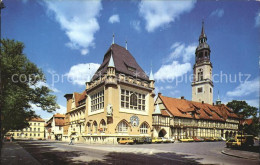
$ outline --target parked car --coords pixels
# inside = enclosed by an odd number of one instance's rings
[[[146,144],[151,144],[152,142],[152,138],[150,137],[143,137],[145,145]]]
[[[144,139],[140,137],[135,137],[134,139],[133,137],[134,144],[143,144],[144,143]]]
[[[204,139],[196,137],[193,137],[193,140],[196,142],[200,142],[204,141]]]
[[[232,139],[229,139],[226,143],[226,147],[229,148],[237,146],[237,144],[236,140],[231,138]]]
[[[185,138],[179,139],[179,141],[184,142],[193,142],[194,141],[193,138],[189,137]]]
[[[134,142],[132,138],[120,138],[118,142],[120,144],[134,144]]]
[[[152,143],[162,143],[162,139],[160,138],[153,138],[152,141]]]
[[[174,143],[176,141],[172,138],[168,139],[170,140],[170,143]]]
[[[163,143],[170,143],[171,142],[168,138],[162,137],[158,137],[161,138]]]
[[[215,140],[211,137],[204,137],[204,141],[207,142],[211,142]]]

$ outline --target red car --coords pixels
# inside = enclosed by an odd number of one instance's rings
[[[196,142],[200,142],[205,141],[201,138],[193,137],[193,140]]]

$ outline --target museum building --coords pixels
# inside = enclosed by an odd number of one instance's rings
[[[66,94],[65,96],[67,100],[67,111],[65,119],[64,134],[64,140],[69,140],[72,135],[76,141],[80,141],[88,143],[117,143],[120,137],[138,137],[151,136],[152,126],[152,114],[154,110],[154,81],[152,71],[151,72],[149,78],[136,61],[127,48],[128,47],[122,47],[114,43],[114,37],[113,42],[105,54],[101,65],[92,78],[86,82],[86,89],[81,93]]]

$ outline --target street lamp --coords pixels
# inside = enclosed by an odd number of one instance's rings
[[[2,81],[1,68],[1,64],[2,56],[1,52],[2,54],[1,47],[1,11],[4,7],[5,9],[5,6],[3,2],[1,1],[3,0],[0,0],[0,94],[2,97]],[[0,101],[0,142],[1,140],[0,145],[0,150],[2,147],[2,112],[1,114],[2,108],[2,98]]]

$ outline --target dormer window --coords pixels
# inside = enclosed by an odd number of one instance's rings
[[[135,72],[137,70],[135,68],[128,66],[127,69],[132,72]]]

